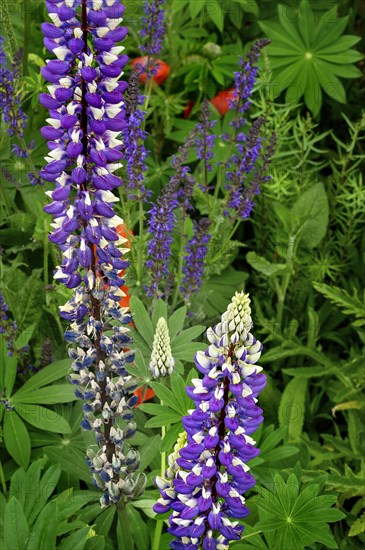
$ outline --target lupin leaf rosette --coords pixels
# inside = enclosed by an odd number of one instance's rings
[[[124,47],[116,44],[126,38],[127,28],[120,26],[125,7],[117,0],[76,0],[56,1],[48,0],[46,4],[51,21],[42,25],[45,47],[56,58],[48,60],[41,73],[49,83],[48,92],[40,95],[40,103],[49,110],[48,126],[41,128],[42,136],[48,140],[49,153],[40,177],[55,184],[55,190],[47,192],[53,200],[44,210],[54,216],[50,240],[60,246],[63,260],[54,277],[73,290],[73,297],[61,309],[61,315],[71,323],[65,335],[72,361],[71,382],[76,385],[76,395],[85,401],[82,428],[96,432],[96,446],[87,450],[87,459],[96,485],[103,489],[102,506],[134,498],[143,492],[146,477],[135,475],[140,455],[129,446],[127,441],[136,431],[132,410],[138,398],[132,395],[136,385],[128,374],[128,364],[133,360],[129,324],[131,319],[127,308],[120,307],[119,302],[124,295],[120,288],[125,283],[118,273],[129,265],[123,256],[128,251],[127,240],[116,230],[124,221],[114,213],[114,203],[118,200],[112,191],[123,183],[115,173],[121,165],[123,142],[120,135],[126,126],[123,96],[128,84],[120,79],[128,59],[123,53]]]
[[[168,530],[175,538],[169,545],[174,549],[199,550],[228,549],[230,541],[239,540],[244,527],[235,520],[246,517],[249,513],[243,494],[254,486],[255,482],[247,462],[258,455],[259,451],[250,435],[256,430],[263,420],[262,411],[257,404],[257,396],[266,385],[266,376],[261,374],[262,368],[256,364],[261,354],[262,345],[251,333],[252,323],[249,297],[243,293],[236,293],[221,320],[214,328],[208,328],[207,335],[210,345],[205,351],[197,352],[195,360],[196,367],[203,375],[203,379],[192,379],[193,386],[187,388],[187,393],[196,405],[182,420],[187,439],[169,458],[169,467],[164,478],[158,477],[155,482],[162,496],[154,507],[156,513],[170,513]]]

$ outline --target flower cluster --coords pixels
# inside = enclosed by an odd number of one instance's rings
[[[264,39],[257,40],[250,48],[245,59],[241,57],[239,62],[240,70],[234,74],[235,80],[233,99],[229,99],[229,108],[235,110],[238,116],[230,123],[234,128],[238,130],[245,124],[244,114],[249,108],[251,104],[250,98],[252,94],[258,72],[258,68],[256,64],[259,58],[262,49],[271,42],[268,38],[262,38]]]
[[[147,72],[147,77],[150,78],[157,73],[157,68],[156,59],[162,48],[165,31],[164,19],[165,13],[163,8],[164,4],[164,0],[152,0],[151,2],[147,1],[144,4],[144,17],[142,17],[142,25],[141,34],[142,38],[147,38],[146,45],[141,46],[142,51],[148,58],[148,68],[141,68],[142,70]]]
[[[22,139],[24,135],[24,130],[26,123],[26,116],[20,107],[21,101],[21,94],[18,93],[18,89],[17,81],[19,77],[19,71],[21,60],[21,52],[18,51],[13,60],[10,69],[7,66],[7,58],[4,46],[4,37],[0,36],[0,112],[2,112],[4,121],[8,126],[7,131],[10,136],[15,136]],[[27,151],[17,145],[13,145],[13,152],[20,157],[24,157],[28,155]]]
[[[257,395],[265,387],[266,377],[261,372],[262,368],[256,365],[261,353],[262,346],[251,333],[252,323],[249,297],[243,293],[236,293],[221,320],[214,328],[208,328],[207,335],[210,344],[205,352],[197,352],[195,360],[196,367],[203,375],[203,379],[192,379],[193,386],[187,388],[187,393],[196,406],[182,421],[187,434],[187,442],[179,451],[165,478],[157,478],[156,483],[162,496],[154,508],[157,514],[171,511],[168,531],[176,538],[170,545],[173,549],[207,550],[228,548],[229,542],[240,539],[244,527],[235,520],[245,517],[249,513],[242,495],[256,483],[246,463],[259,454],[259,450],[254,446],[255,442],[250,436],[263,420],[261,409],[257,406]]]
[[[262,39],[253,44],[247,54],[247,59],[241,58],[240,63],[241,70],[235,73],[235,86],[233,94],[233,99],[229,99],[229,108],[235,111],[235,117],[230,124],[234,129],[234,136],[231,143],[236,151],[229,158],[226,168],[227,207],[224,212],[225,216],[235,220],[240,218],[244,220],[250,215],[254,205],[253,200],[254,196],[260,192],[260,184],[268,179],[264,174],[269,164],[274,145],[273,135],[270,144],[265,153],[263,152],[262,139],[259,135],[266,120],[262,117],[256,119],[251,126],[246,135],[242,130],[246,123],[245,114],[251,104],[250,98],[252,94],[258,70],[256,64],[262,48],[270,42],[266,39]],[[225,134],[223,137],[226,141],[230,138]]]
[[[96,433],[96,447],[88,450],[87,457],[96,485],[105,490],[100,503],[106,505],[138,495],[143,490],[144,476],[134,477],[140,457],[126,442],[135,432],[132,409],[137,400],[131,394],[135,388],[126,368],[133,358],[129,333],[130,314],[118,304],[123,294],[120,288],[124,282],[119,273],[129,265],[122,256],[129,248],[121,248],[128,240],[119,235],[116,228],[124,221],[114,213],[113,205],[117,200],[112,191],[123,183],[114,173],[121,166],[122,150],[121,134],[126,125],[123,96],[128,84],[119,80],[128,59],[122,52],[125,48],[116,44],[125,38],[128,29],[120,26],[125,7],[117,0],[53,0],[46,3],[51,22],[42,24],[45,48],[57,57],[48,61],[41,74],[49,81],[48,92],[40,95],[40,103],[50,111],[49,125],[42,128],[42,135],[48,142],[47,164],[41,172],[42,179],[55,183],[55,190],[48,192],[53,200],[44,210],[54,216],[53,229],[50,240],[60,246],[64,258],[54,277],[74,290],[72,298],[60,309],[61,315],[71,323],[65,334],[73,369],[70,379],[77,387],[75,394],[85,401],[83,427]]]
[[[0,333],[3,337],[6,343],[8,357],[12,357],[16,352],[23,356],[28,350],[28,346],[26,345],[20,348],[15,347],[15,342],[17,335],[18,328],[16,322],[9,319],[8,314],[9,309],[7,304],[4,298],[1,289],[0,292]]]
[[[126,165],[126,187],[128,191],[128,198],[132,200],[136,199],[145,201],[151,196],[151,191],[147,190],[144,185],[144,177],[147,167],[145,161],[147,156],[147,152],[144,144],[147,134],[142,128],[145,114],[139,107],[143,102],[144,98],[141,94],[139,88],[139,78],[137,70],[133,70],[130,77],[127,91],[125,95],[126,111],[126,121],[127,125],[123,131],[124,145],[124,157]]]
[[[150,218],[148,224],[151,237],[148,243],[148,253],[150,257],[146,264],[151,274],[151,284],[146,289],[149,297],[156,296],[161,298],[162,292],[160,289],[161,283],[167,280],[168,276],[170,258],[172,253],[171,246],[173,239],[172,235],[175,224],[174,209],[180,204],[185,212],[190,206],[190,201],[193,191],[195,180],[190,173],[190,168],[185,165],[190,148],[194,142],[195,136],[195,129],[187,139],[183,146],[180,147],[178,153],[173,156],[171,164],[175,172],[157,200],[150,210]]]
[[[191,294],[197,292],[201,286],[204,269],[204,262],[208,249],[207,245],[211,237],[211,236],[208,232],[211,222],[208,218],[202,218],[198,222],[194,222],[194,232],[193,237],[189,240],[185,249],[185,253],[183,261],[183,278],[180,290],[186,301],[188,300]]]
[[[164,317],[159,317],[157,324],[153,344],[150,364],[149,365],[150,370],[154,378],[164,377],[171,374],[175,365],[175,361],[172,355],[168,325]]]

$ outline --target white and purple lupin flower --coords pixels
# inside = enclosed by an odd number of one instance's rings
[[[221,318],[221,322],[206,332],[210,344],[207,349],[196,354],[195,363],[198,370],[205,376],[201,379],[192,379],[193,386],[187,388],[187,392],[196,405],[182,420],[187,436],[187,443],[182,446],[174,463],[170,459],[165,478],[155,478],[162,497],[154,507],[156,513],[172,512],[169,519],[169,532],[176,537],[170,544],[172,549],[199,550],[227,549],[230,541],[240,539],[244,527],[234,520],[245,517],[249,512],[245,505],[244,493],[254,486],[255,482],[246,463],[259,454],[259,450],[254,446],[255,442],[250,436],[263,421],[262,411],[257,404],[257,396],[266,384],[266,377],[261,372],[262,368],[256,364],[261,354],[262,345],[250,332],[252,325],[249,295],[236,293],[226,311]]]
[[[53,200],[44,210],[54,216],[53,231],[49,239],[60,246],[64,258],[54,277],[74,290],[72,299],[61,309],[61,315],[72,323],[64,336],[70,344],[69,354],[73,361],[70,379],[77,387],[75,394],[85,401],[82,428],[96,432],[96,446],[87,450],[87,459],[96,485],[103,489],[101,504],[106,505],[133,498],[143,491],[145,481],[143,475],[135,477],[134,473],[139,464],[139,455],[125,441],[136,433],[132,409],[138,399],[132,395],[134,386],[127,367],[133,359],[128,325],[132,319],[125,308],[121,308],[118,303],[123,294],[119,287],[124,283],[118,273],[129,265],[123,258],[125,239],[119,236],[116,229],[123,221],[114,212],[113,205],[118,200],[111,191],[123,183],[114,173],[121,165],[123,141],[119,138],[126,125],[123,96],[128,84],[119,80],[128,59],[122,52],[125,47],[115,45],[126,37],[127,29],[121,25],[124,7],[119,0],[49,0],[46,4],[52,23],[42,24],[45,46],[57,59],[48,60],[41,73],[49,81],[48,92],[40,95],[40,102],[50,111],[49,126],[42,127],[42,136],[47,139],[50,152],[46,159],[48,163],[41,173],[42,178],[55,184],[55,190],[48,192]]]

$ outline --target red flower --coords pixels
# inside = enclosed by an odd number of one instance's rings
[[[170,66],[163,61],[158,59],[156,62],[156,67],[157,73],[153,77],[153,81],[159,86],[163,84],[169,75],[170,71]],[[146,73],[148,59],[147,55],[142,57],[135,58],[131,63],[132,67],[139,65],[143,67],[144,71],[140,75],[140,83],[145,84],[147,78]]]
[[[212,105],[216,108],[219,113],[223,116],[226,114],[229,108],[229,100],[233,100],[234,98],[234,94],[235,88],[231,88],[226,90],[221,91],[210,101]]]
[[[189,100],[183,113],[182,117],[185,119],[189,118],[190,115],[193,108],[195,104],[195,102],[191,100]]]

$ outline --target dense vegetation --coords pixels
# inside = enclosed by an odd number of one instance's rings
[[[269,0],[166,0],[165,31],[162,41],[154,74],[143,74],[142,66],[128,63],[123,79],[131,81],[125,96],[129,115],[137,113],[137,122],[123,130],[123,141],[135,140],[138,158],[126,149],[125,157],[135,161],[135,173],[128,171],[128,162],[116,172],[127,183],[116,189],[115,213],[125,221],[119,228],[129,265],[124,272],[122,307],[131,309],[135,361],[128,366],[137,395],[131,443],[140,453],[138,471],[143,473],[125,506],[99,507],[100,490],[94,487],[84,452],[95,444],[95,433],[81,429],[82,404],[66,379],[71,365],[64,336],[70,321],[58,312],[75,292],[52,277],[62,259],[58,245],[49,241],[52,218],[44,209],[53,188],[44,171],[47,142],[40,132],[49,113],[38,97],[48,89],[40,70],[51,56],[44,46],[40,23],[49,20],[43,0],[0,0],[0,59],[1,150],[0,155],[0,353],[0,540],[6,549],[166,549],[174,537],[166,530],[169,513],[158,517],[152,509],[160,495],[154,484],[183,430],[181,419],[194,404],[184,391],[199,374],[194,367],[194,354],[208,346],[204,331],[217,323],[237,290],[250,293],[254,334],[264,344],[260,362],[268,381],[258,400],[266,418],[253,436],[262,452],[249,463],[257,484],[245,494],[250,515],[239,522],[245,525],[241,540],[230,544],[230,548],[288,550],[335,548],[346,550],[362,548],[365,542],[365,426],[364,422],[365,326],[365,190],[363,182],[365,131],[363,57],[365,14],[364,1],[283,0],[279,6]],[[149,35],[142,31],[143,1],[125,0],[124,23],[130,30],[122,45],[131,60],[148,53]],[[166,318],[174,364],[172,375],[153,381],[150,365],[157,322]],[[169,264],[165,272],[156,253],[157,206],[162,209],[173,203],[165,228],[171,233]],[[248,94],[249,110],[237,108],[234,86],[249,86],[242,75],[251,70],[255,84]],[[244,204],[237,199],[237,159],[242,160]],[[244,163],[244,146],[255,151],[251,167]],[[252,45],[265,38],[259,45],[252,60]]]

